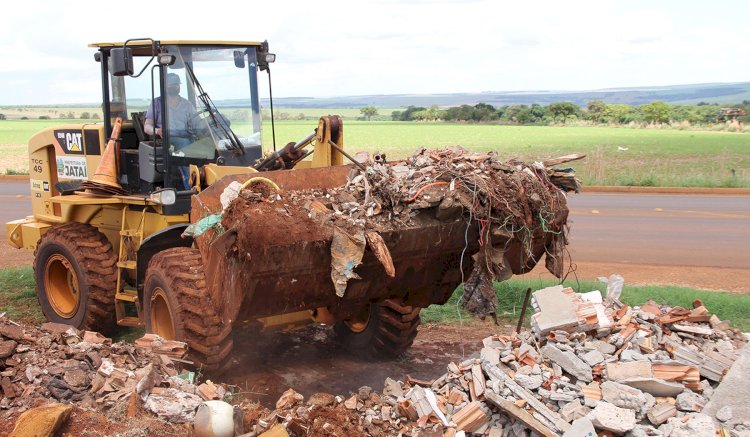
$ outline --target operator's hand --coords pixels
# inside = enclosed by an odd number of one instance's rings
[[[154,132],[156,137],[162,137],[162,128],[156,128]]]

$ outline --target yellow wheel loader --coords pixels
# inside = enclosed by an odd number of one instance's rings
[[[479,231],[459,218],[441,218],[433,211],[420,214],[406,227],[381,234],[396,267],[395,275],[385,275],[377,256],[367,249],[356,271],[360,279],[349,282],[344,297],[338,296],[331,278],[331,239],[300,238],[285,242],[282,233],[275,242],[253,253],[238,253],[237,228],[190,237],[185,230],[221,208],[221,195],[233,181],[245,184],[261,172],[264,181],[281,191],[325,189],[344,185],[353,165],[344,165],[343,128],[339,116],[322,117],[313,132],[304,139],[264,156],[262,152],[259,76],[275,58],[265,42],[206,41],[163,41],[139,39],[116,43],[92,43],[101,73],[103,122],[62,125],[39,132],[29,140],[32,215],[6,224],[8,239],[13,247],[35,249],[34,272],[38,299],[47,320],[110,334],[117,326],[145,326],[146,331],[188,343],[191,361],[212,371],[226,366],[232,347],[232,330],[239,325],[255,325],[265,330],[289,328],[313,322],[335,325],[345,347],[393,356],[403,353],[415,339],[420,308],[446,301],[472,268],[474,254],[479,251]],[[528,271],[551,246],[548,233],[533,231],[533,243],[525,252],[507,242],[513,274]],[[257,229],[259,239],[279,224],[279,215],[271,209],[245,219]]]

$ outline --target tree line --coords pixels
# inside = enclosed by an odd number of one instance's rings
[[[705,124],[720,123],[735,119],[744,122],[750,121],[750,99],[735,105],[721,105],[702,102],[695,105],[672,105],[660,100],[641,105],[610,104],[600,100],[591,100],[584,108],[571,102],[557,102],[544,106],[537,104],[506,105],[498,107],[484,103],[443,108],[434,105],[428,108],[415,106],[410,106],[403,110],[393,111],[390,118],[394,121],[441,121],[464,122],[494,122],[523,125],[530,124],[556,124],[579,120],[584,120],[599,124],[655,123],[686,122],[693,124]],[[378,114],[376,107],[368,106],[359,111],[368,119]]]

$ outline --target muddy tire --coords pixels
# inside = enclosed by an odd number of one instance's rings
[[[421,321],[419,315],[421,308],[401,305],[399,301],[392,299],[370,305],[360,316],[358,321],[354,320],[337,323],[334,327],[341,340],[342,345],[349,351],[359,354],[363,353],[372,357],[395,358],[405,352],[412,344],[417,334],[417,328]]]
[[[145,279],[144,290],[144,315],[146,332],[158,334],[165,339],[183,341],[188,344],[188,359],[194,362],[196,368],[201,368],[211,371],[223,370],[233,346],[231,333],[232,325],[223,323],[208,295],[202,259],[199,250],[187,247],[178,247],[165,250],[154,255],[149,264]]]
[[[117,278],[116,258],[111,244],[104,235],[92,226],[75,222],[52,226],[41,238],[35,251],[33,268],[38,300],[43,313],[49,321],[71,325],[82,330],[98,331],[106,335],[110,335],[116,326],[114,301]]]

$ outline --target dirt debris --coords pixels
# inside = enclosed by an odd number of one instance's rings
[[[349,280],[358,278],[353,270],[362,260],[366,234],[368,243],[390,276],[394,276],[394,266],[386,247],[378,244],[378,233],[416,227],[415,218],[421,214],[430,214],[440,221],[465,220],[479,235],[479,252],[474,255],[474,269],[465,284],[464,306],[477,316],[494,316],[497,305],[491,281],[508,279],[513,273],[522,273],[532,269],[546,253],[546,267],[559,278],[563,273],[563,256],[566,240],[566,222],[568,213],[565,191],[578,191],[580,185],[572,169],[556,170],[540,162],[528,164],[515,160],[502,162],[494,152],[474,153],[457,146],[440,149],[420,149],[404,161],[387,162],[382,154],[362,159],[363,168],[353,167],[344,185],[329,189],[293,190],[280,193],[269,190],[267,185],[255,184],[242,191],[226,208],[221,224],[222,228],[236,230],[238,235],[234,250],[242,260],[254,253],[263,253],[269,246],[297,242],[331,244],[332,276],[338,296],[343,297]],[[253,218],[260,216],[276,217],[272,226],[253,224]],[[581,155],[572,155],[548,162],[549,166],[581,158]],[[356,249],[341,246],[330,242],[356,242]]]

